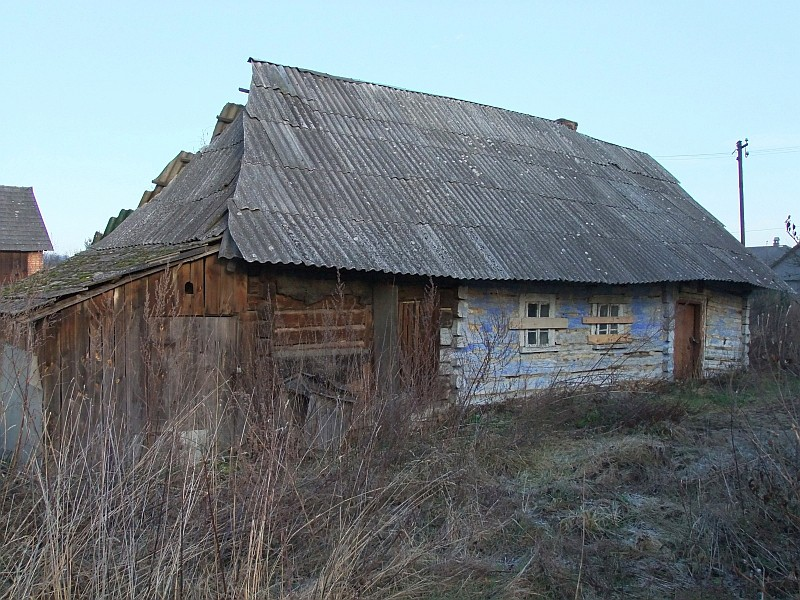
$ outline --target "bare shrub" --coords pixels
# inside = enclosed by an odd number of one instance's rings
[[[761,291],[753,294],[750,315],[751,340],[750,345],[750,361],[752,366],[761,371],[787,370],[796,375],[800,366],[800,303],[793,295],[772,291]]]
[[[800,593],[800,489],[800,404],[796,395],[782,397],[769,417],[771,426],[765,430],[746,419],[743,440],[737,444],[732,436],[732,451],[736,459],[735,496],[739,509],[733,522],[726,521],[722,529],[726,539],[726,549],[731,555],[731,562],[742,565],[742,575],[754,592],[759,592],[765,597],[791,597]]]

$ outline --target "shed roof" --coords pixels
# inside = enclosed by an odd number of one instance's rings
[[[292,264],[473,280],[520,280],[626,284],[671,281],[723,281],[770,287],[777,285],[773,273],[745,250],[712,215],[695,202],[668,172],[647,154],[591,138],[550,120],[474,103],[347,79],[261,61],[252,61],[253,76],[245,109],[231,126],[189,165],[153,202],[139,209],[99,245],[104,248],[136,244],[173,243],[224,235],[221,256],[254,262]]]
[[[0,251],[51,251],[53,248],[34,195],[33,188],[0,185]]]
[[[99,287],[113,285],[119,281],[137,277],[150,270],[162,270],[166,265],[175,264],[217,251],[219,244],[214,240],[165,245],[134,245],[121,248],[101,249],[92,247],[60,263],[0,289],[0,312],[9,313],[35,312],[45,309],[64,297],[92,293]]]

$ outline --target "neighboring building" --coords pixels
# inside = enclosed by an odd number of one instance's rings
[[[775,237],[771,246],[759,246],[747,248],[752,254],[768,266],[796,293],[800,293],[800,254],[798,254],[799,244],[792,247],[780,244],[780,238]]]
[[[43,251],[53,251],[52,245],[38,207],[32,188],[0,185],[0,286],[28,276],[43,268]]]
[[[701,377],[747,366],[750,291],[782,286],[770,269],[753,257],[649,155],[578,134],[574,121],[550,120],[468,102],[350,80],[255,60],[247,105],[159,194],[140,207],[95,246],[5,294],[6,313],[24,309],[45,343],[35,349],[45,404],[64,420],[80,398],[96,408],[82,416],[115,409],[131,431],[156,430],[168,415],[193,398],[204,398],[212,415],[244,397],[264,407],[279,389],[310,390],[317,399],[365,401],[373,390],[402,393],[438,374],[446,396],[471,402],[523,394],[558,382],[587,383]],[[432,282],[438,294],[425,293]]]

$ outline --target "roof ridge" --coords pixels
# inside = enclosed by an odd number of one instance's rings
[[[438,98],[499,111],[506,113],[516,114],[546,122],[564,129],[569,129],[559,124],[557,120],[539,116],[518,110],[505,108],[482,102],[474,101],[447,95],[420,91],[389,84],[379,83],[332,74],[307,68],[281,64],[275,62],[248,57],[248,63],[253,64],[258,63],[286,69],[292,69],[302,73],[306,73],[316,76],[333,80],[356,84],[363,84],[427,97]],[[585,138],[609,145],[624,149],[649,158],[661,166],[649,153],[626,146],[606,141],[576,130],[570,130],[572,134],[579,135]],[[662,169],[673,177],[662,165]],[[286,93],[283,89],[280,93]]]

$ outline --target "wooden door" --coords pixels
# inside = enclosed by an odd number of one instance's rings
[[[701,320],[701,305],[678,301],[676,305],[675,318],[674,355],[674,372],[676,380],[685,380],[699,377],[701,373],[702,346],[703,347]]]

